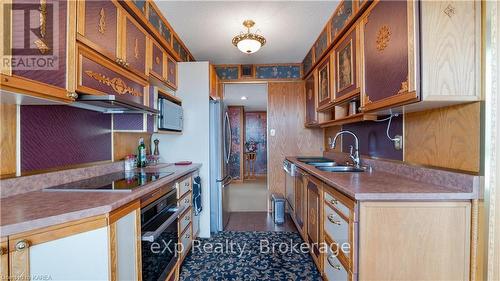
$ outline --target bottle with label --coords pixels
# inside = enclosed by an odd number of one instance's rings
[[[143,138],[140,138],[139,141],[138,149],[137,164],[138,167],[146,167],[146,149]]]

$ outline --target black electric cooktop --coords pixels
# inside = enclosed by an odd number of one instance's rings
[[[128,171],[130,172],[118,172],[95,177],[52,187],[43,189],[47,191],[116,191],[129,192],[134,189],[168,176],[173,174],[173,172],[162,171],[156,172]]]

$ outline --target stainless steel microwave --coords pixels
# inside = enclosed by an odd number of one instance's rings
[[[158,98],[158,107],[160,112],[158,116],[158,130],[165,130],[181,132],[183,128],[183,111],[182,106],[167,99],[163,98]]]

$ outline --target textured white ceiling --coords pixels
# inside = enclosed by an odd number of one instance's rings
[[[224,103],[229,106],[244,106],[246,111],[267,111],[267,87],[268,87],[266,83],[254,84],[244,83],[246,84],[224,84]],[[241,100],[241,96],[245,96],[249,99],[245,100]]]
[[[301,62],[340,1],[160,1],[156,0],[156,3],[172,26],[197,60],[202,61],[207,60],[215,64],[254,64],[277,63],[294,63]],[[246,19],[252,19],[257,23],[251,31],[259,30],[260,34],[266,37],[267,43],[261,50],[256,53],[248,55],[241,52],[231,44],[232,37],[245,30],[241,23]]]

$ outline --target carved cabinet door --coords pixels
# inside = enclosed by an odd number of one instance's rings
[[[126,67],[140,75],[147,75],[146,68],[146,45],[147,37],[146,32],[130,15],[126,14],[124,26],[125,25],[123,37],[124,37],[123,52],[122,58]]]
[[[174,89],[177,89],[177,62],[171,56],[167,56],[167,85]]]
[[[321,182],[309,176],[306,178],[307,198],[307,234],[308,242],[313,244],[311,248],[311,252],[317,261],[320,255],[318,243],[320,239],[320,198]]]
[[[166,60],[167,56],[165,51],[163,49],[155,40],[151,39],[151,57],[150,66],[151,68],[149,72],[154,76],[159,79],[163,81],[164,80],[166,80],[166,65],[167,61]]]
[[[335,91],[334,100],[339,101],[352,97],[360,92],[359,83],[360,78],[359,63],[359,42],[358,29],[356,25],[353,25],[334,47],[334,59],[333,57],[334,65],[334,87]]]
[[[417,99],[416,93],[411,89],[414,84],[413,78],[415,63],[414,56],[415,46],[412,28],[414,23],[413,1],[377,1],[370,6],[361,21],[364,65],[364,87],[362,104],[363,110],[368,111],[400,105]]]
[[[305,115],[305,125],[308,126],[312,126],[317,124],[318,122],[317,114],[316,109],[316,98],[315,77],[315,73],[313,72],[310,76],[306,78],[305,83],[305,90],[306,100],[305,105],[306,103],[305,110],[306,110]]]
[[[85,1],[78,1],[77,18],[77,40],[105,56],[116,61],[120,56],[121,52],[119,38],[121,29],[119,26],[121,21],[120,17],[124,12],[117,2],[113,0],[91,1]]]

